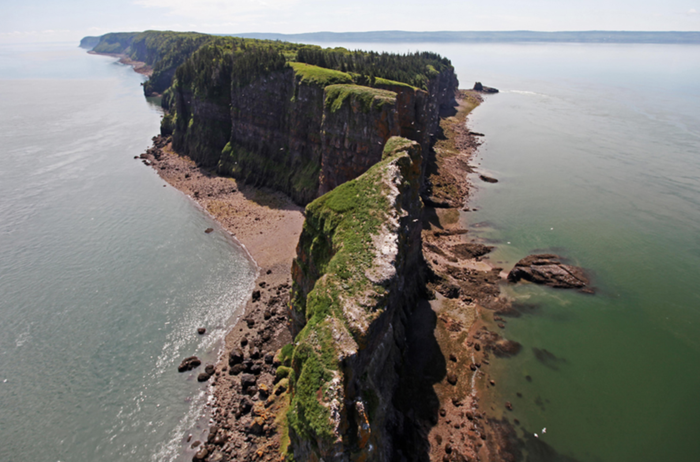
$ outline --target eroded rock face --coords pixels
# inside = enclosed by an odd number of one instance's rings
[[[589,284],[591,283],[581,268],[561,263],[559,256],[552,254],[538,254],[536,255],[531,255],[520,260],[508,274],[508,281],[514,283],[523,280],[539,284],[557,288],[579,289],[584,292],[593,293],[593,289]]]
[[[288,193],[296,203],[306,204],[337,186],[362,174],[381,159],[383,146],[390,137],[399,135],[418,142],[426,153],[438,126],[440,107],[452,105],[458,83],[452,68],[442,71],[427,83],[428,91],[397,83],[378,85],[374,88],[348,85],[378,94],[376,103],[369,110],[360,103],[361,98],[348,98],[336,108],[327,102],[331,87],[305,80],[292,69],[288,68],[267,75],[242,87],[234,84],[224,71],[212,73],[218,78],[210,83],[210,95],[196,95],[184,84],[177,86],[175,94],[176,124],[172,145],[177,151],[186,154],[203,166],[216,167],[220,174],[232,176],[251,184],[267,186]],[[230,89],[230,97],[221,89]]]
[[[298,256],[293,265],[294,282],[292,308],[297,334],[292,364],[295,380],[290,385],[292,400],[288,416],[292,446],[296,460],[348,461],[352,460],[389,461],[393,456],[393,434],[401,425],[401,417],[392,402],[398,385],[397,366],[405,346],[405,320],[422,286],[420,200],[421,150],[419,144],[402,138],[390,138],[383,160],[354,181],[348,182],[311,203],[306,209],[306,224],[297,249]]]

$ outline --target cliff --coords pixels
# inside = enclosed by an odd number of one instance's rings
[[[383,145],[390,137],[400,135],[419,142],[426,152],[430,149],[431,137],[436,128],[441,105],[450,105],[457,82],[451,67],[429,79],[428,91],[385,79],[377,79],[374,87],[357,84],[358,78],[352,74],[293,61],[289,66],[280,65],[276,68],[258,70],[263,76],[242,85],[237,74],[233,74],[230,99],[216,100],[188,89],[187,79],[178,72],[174,88],[177,123],[174,136],[174,147],[204,165],[215,166],[220,174],[229,175],[255,185],[271,187],[289,194],[296,203],[305,204],[322,194],[361,174],[381,159]],[[200,126],[211,127],[227,121],[230,113],[230,128],[218,130],[218,137],[198,132]],[[221,137],[230,136],[225,144]]]
[[[390,461],[394,456],[394,435],[402,419],[392,403],[399,379],[397,372],[405,344],[405,321],[423,285],[420,218],[422,207],[420,197],[421,149],[419,144],[403,138],[391,138],[384,149],[384,159],[357,178],[345,183],[307,205],[305,222],[293,267],[292,313],[298,334],[292,351],[288,351],[286,360],[291,366],[290,383],[291,403],[287,416],[292,450],[296,460],[346,461],[353,460]]]
[[[139,33],[113,33],[98,37],[86,37],[81,43],[86,47],[95,43],[93,52],[123,55],[152,67],[153,75],[143,84],[146,95],[162,94],[162,105],[170,113],[163,119],[162,134],[173,136],[173,149],[195,160],[198,164],[255,185],[263,185],[285,192],[298,204],[306,204],[320,195],[361,174],[381,159],[383,145],[393,135],[417,141],[427,154],[437,128],[441,106],[452,106],[457,83],[450,61],[433,53],[394,54],[325,49],[315,46],[189,33],[147,31]]]
[[[93,51],[120,54],[153,66],[154,74],[144,85],[145,94],[162,93],[163,106],[167,111],[161,126],[162,135],[171,136],[173,151],[191,157],[198,165],[258,186],[265,186],[287,193],[297,204],[306,204],[306,219],[292,267],[291,317],[295,342],[281,349],[274,364],[277,385],[273,396],[282,396],[289,408],[284,412],[281,451],[298,460],[353,461],[388,461],[397,459],[405,436],[420,433],[405,429],[414,424],[400,395],[400,374],[405,372],[409,317],[426,285],[421,241],[423,195],[430,190],[428,168],[442,110],[453,105],[458,82],[449,60],[432,53],[394,54],[328,49],[303,45],[191,34],[145,32],[103,35]],[[269,423],[249,432],[268,433],[278,424]],[[238,385],[243,393],[251,390],[241,380]]]

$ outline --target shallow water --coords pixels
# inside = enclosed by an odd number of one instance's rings
[[[489,260],[508,270],[525,255],[550,250],[589,270],[599,293],[593,296],[528,286],[504,287],[503,293],[522,305],[531,305],[520,318],[508,320],[504,335],[523,344],[523,352],[513,359],[492,361],[491,374],[496,380],[493,408],[522,423],[518,433],[527,440],[528,461],[568,460],[567,456],[580,461],[696,461],[700,452],[700,441],[695,433],[700,426],[700,296],[700,83],[700,46],[572,44],[350,44],[346,47],[400,52],[431,49],[451,59],[464,89],[478,82],[501,89],[470,115],[470,128],[486,135],[476,158],[480,171],[500,179],[498,184],[483,183],[474,175],[475,192],[469,204],[480,210],[462,214],[472,236],[497,245]],[[513,403],[514,412],[503,410],[505,400]],[[538,360],[533,349],[546,350]]]
[[[527,286],[503,289],[518,302],[538,305],[534,313],[509,322],[505,335],[524,344],[524,352],[514,359],[495,363],[504,385],[497,387],[496,402],[511,401],[526,433],[540,433],[538,441],[530,437],[531,460],[556,460],[539,442],[545,442],[557,452],[584,461],[697,460],[700,444],[693,431],[700,427],[700,367],[700,287],[697,283],[700,258],[700,86],[694,76],[700,75],[700,47],[658,46],[557,47],[541,51],[538,60],[556,62],[551,78],[547,64],[527,76],[529,81],[496,83],[507,91],[490,98],[472,117],[473,128],[488,135],[480,151],[481,166],[502,181],[495,185],[480,184],[474,204],[482,208],[466,218],[468,222],[486,221],[492,225],[481,230],[479,236],[500,242],[491,259],[509,268],[521,257],[540,250],[553,250],[589,270],[599,294],[590,296]],[[561,360],[539,361],[532,348],[546,349]]]
[[[700,426],[700,286],[696,283],[700,257],[700,47],[668,45],[538,44],[351,44],[347,47],[393,51],[434,50],[452,59],[464,88],[476,81],[502,89],[471,115],[471,128],[487,135],[477,157],[481,170],[501,180],[496,184],[476,183],[471,205],[480,211],[463,214],[476,238],[497,244],[490,261],[509,270],[518,259],[537,251],[554,251],[589,270],[599,293],[593,296],[526,286],[503,288],[517,304],[529,304],[520,318],[509,319],[503,335],[523,343],[523,352],[513,359],[492,361],[491,374],[497,381],[492,403],[499,410],[507,399],[515,408],[504,415],[519,418],[530,461],[568,460],[591,461],[695,461],[700,450],[696,431]],[[177,454],[182,437],[201,412],[207,389],[174,369],[181,358],[194,352],[212,359],[230,317],[249,289],[255,270],[241,250],[183,195],[163,185],[153,171],[131,158],[147,147],[158,126],[158,110],[145,101],[138,87],[141,77],[108,58],[92,56],[72,47],[0,49],[0,118],[6,130],[0,132],[0,370],[0,458],[4,460],[170,460]],[[201,324],[216,334],[199,339],[192,333]],[[210,236],[201,231],[210,225],[218,230]]]
[[[140,86],[143,78],[113,59],[90,55],[72,45],[0,47],[0,192],[0,432],[0,460],[62,461],[187,460],[180,455],[182,440],[203,415],[209,394],[207,385],[198,384],[194,373],[177,374],[177,366],[184,357],[195,354],[210,362],[215,361],[223,337],[252,287],[256,269],[244,250],[187,197],[162,182],[154,171],[133,158],[149,147],[151,137],[158,132],[160,111],[144,99]],[[196,327],[207,327],[206,336],[197,336]],[[217,230],[211,234],[202,232],[210,226]]]

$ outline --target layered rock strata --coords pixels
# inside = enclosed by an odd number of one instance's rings
[[[382,79],[373,88],[355,84],[350,74],[294,62],[291,67],[280,70],[240,87],[222,78],[221,87],[232,88],[230,98],[198,96],[191,91],[185,80],[174,85],[176,121],[173,146],[203,165],[216,166],[220,174],[232,176],[254,185],[271,187],[289,194],[296,203],[305,204],[343,183],[360,175],[381,159],[384,144],[392,136],[402,136],[419,142],[425,153],[429,149],[439,120],[440,107],[451,105],[458,82],[451,68],[435,76],[429,83],[427,92],[409,85]],[[322,73],[323,79],[308,77]]]

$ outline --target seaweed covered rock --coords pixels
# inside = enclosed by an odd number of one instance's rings
[[[297,334],[292,357],[290,378],[291,404],[287,415],[292,450],[297,460],[351,460],[392,461],[392,433],[400,424],[400,417],[391,402],[399,381],[396,369],[405,341],[404,320],[411,309],[422,285],[420,233],[422,228],[419,219],[422,207],[420,198],[421,148],[417,142],[395,137],[387,142],[382,160],[356,179],[347,182],[307,205],[306,220],[293,266],[294,279],[292,308]]]
[[[522,280],[557,288],[574,288],[585,292],[592,293],[593,289],[589,286],[590,282],[581,268],[559,262],[561,258],[553,254],[538,254],[536,255],[531,255],[520,260],[508,274],[508,281],[514,283]]]

